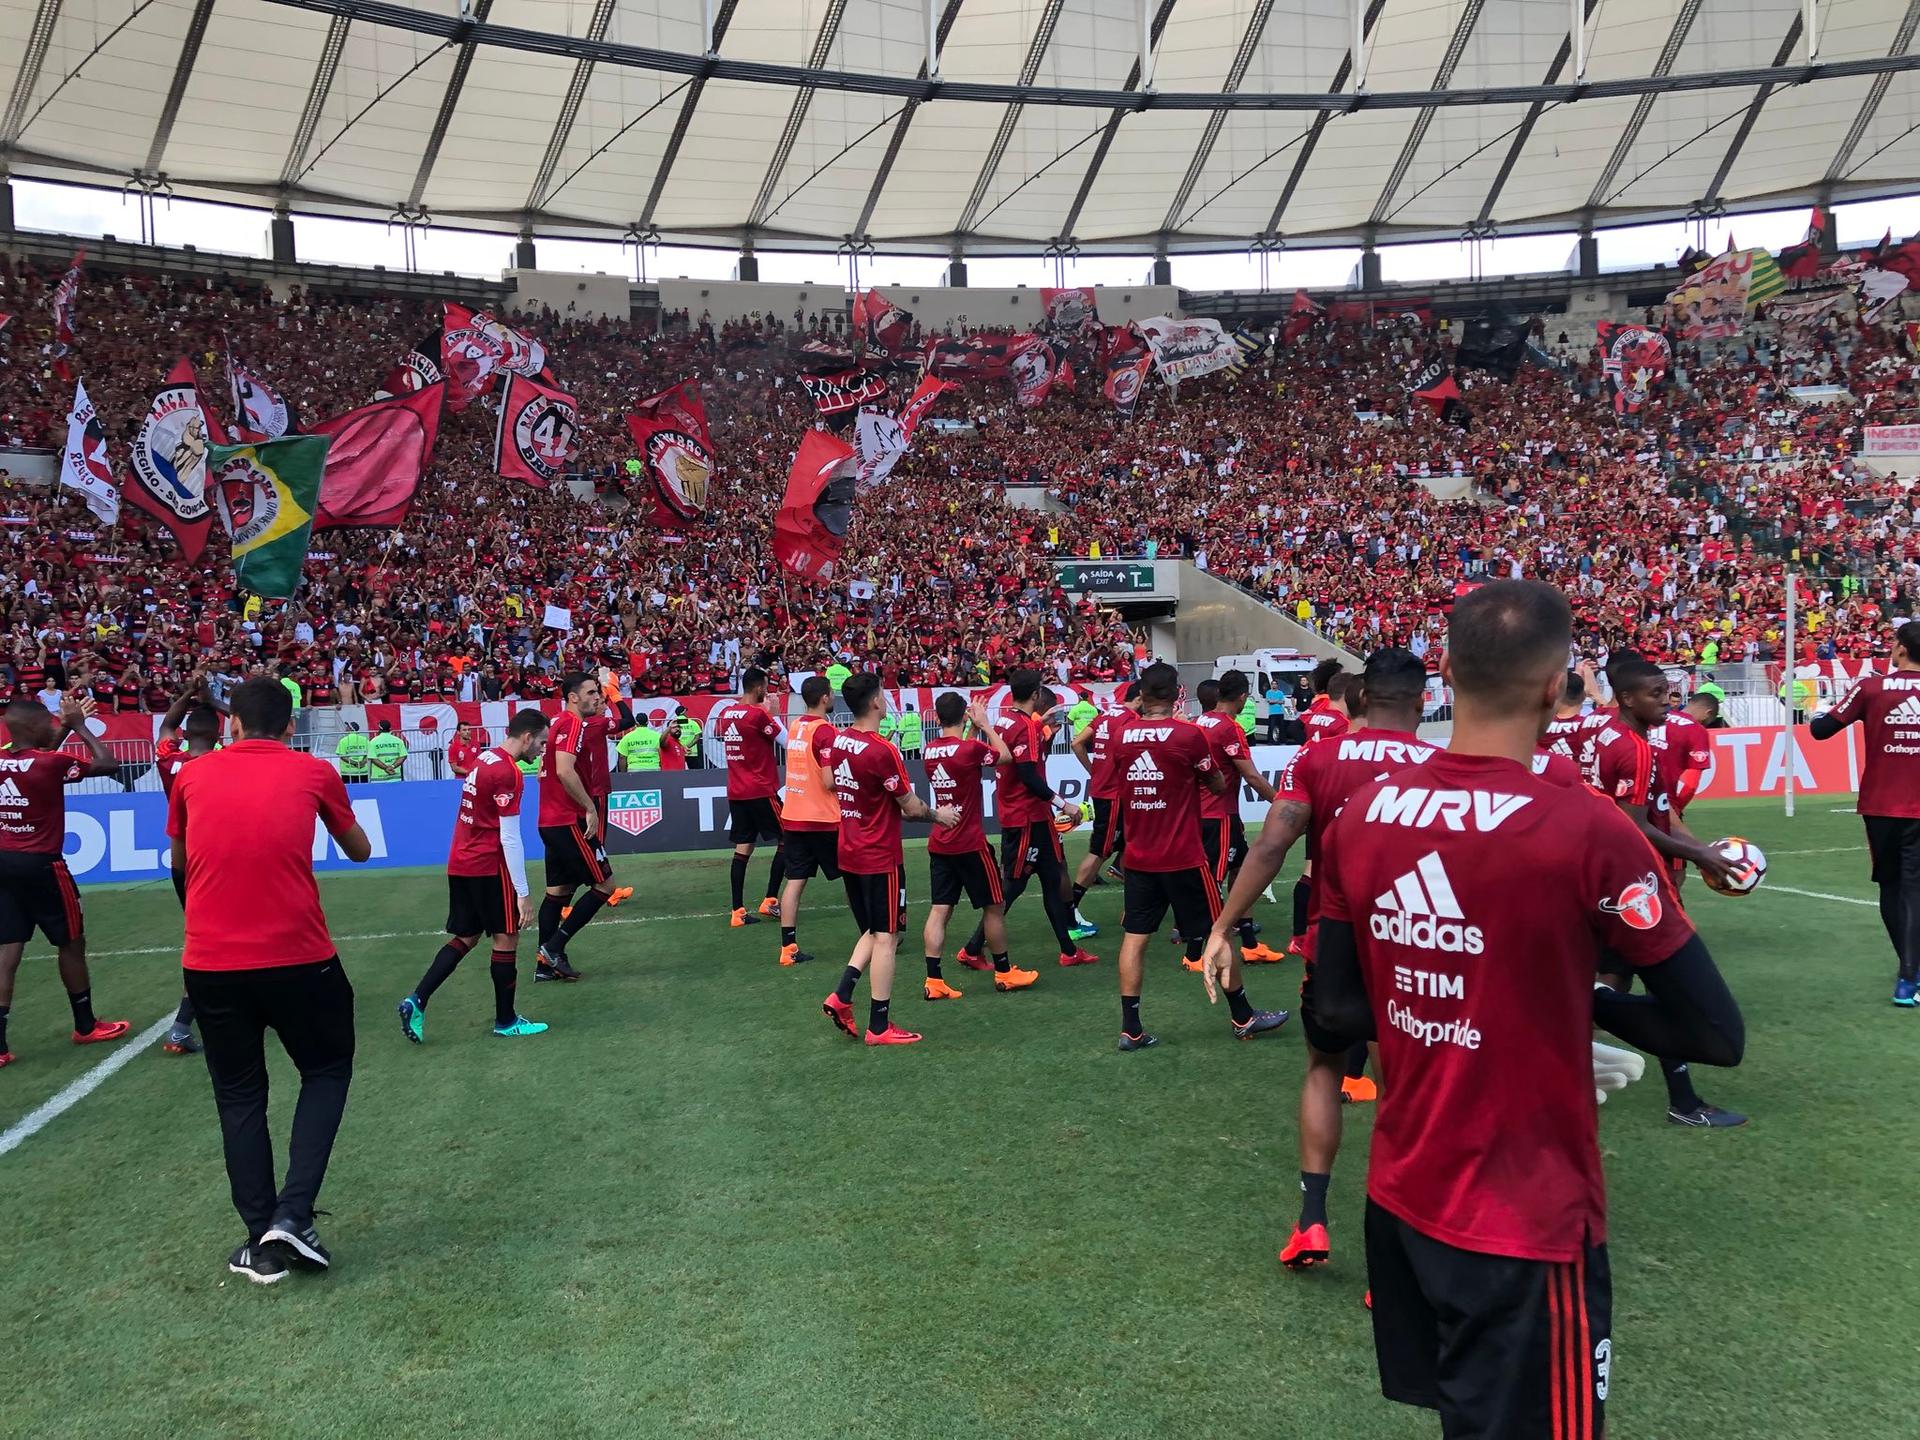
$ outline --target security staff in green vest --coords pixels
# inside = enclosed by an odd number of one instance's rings
[[[670,725],[670,731],[685,753],[688,768],[698,768],[701,763],[701,751],[702,729],[700,722],[687,713],[684,707],[676,707],[675,716]]]
[[[853,672],[846,666],[837,660],[828,665],[824,672],[835,695],[840,693],[846,680],[850,678]]]
[[[523,776],[538,778],[540,772],[540,761],[536,759],[529,759],[524,757],[514,763]]]
[[[1251,739],[1257,722],[1257,704],[1250,690],[1236,718],[1246,737]]]
[[[924,738],[922,718],[911,702],[906,702],[898,721],[897,734],[897,744],[904,755],[916,755],[920,752]]]
[[[1783,705],[1790,705],[1792,713],[1789,724],[1803,724],[1807,715],[1814,707],[1817,697],[1816,687],[1811,680],[1799,677],[1782,680],[1777,693]]]
[[[1078,737],[1099,715],[1099,709],[1086,694],[1082,694],[1070,708],[1067,715],[1071,736]]]
[[[345,731],[336,742],[335,753],[339,771],[345,783],[361,783],[367,781],[369,764],[368,760],[369,742],[356,722],[347,721]]]
[[[883,714],[879,724],[879,734],[881,738],[890,741],[894,740],[898,729],[898,720],[893,711],[887,710]]]
[[[652,715],[636,715],[634,727],[626,732],[614,746],[621,771],[658,771],[661,767],[661,748],[664,738],[660,731],[652,727]]]
[[[401,780],[408,755],[408,748],[404,740],[392,731],[390,722],[381,720],[378,733],[372,737],[368,747],[369,773],[371,780],[376,783]]]

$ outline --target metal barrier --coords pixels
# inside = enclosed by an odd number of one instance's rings
[[[116,771],[110,775],[91,776],[69,788],[69,793],[104,794],[161,790],[163,786],[156,768],[156,745],[146,741],[112,741],[105,745],[116,761]],[[437,731],[396,732],[409,749],[399,780],[455,779],[444,749],[451,735]],[[295,734],[289,747],[304,753],[315,753],[339,769],[334,749],[337,735],[312,736]],[[69,753],[84,754],[83,748],[71,741],[64,747]]]

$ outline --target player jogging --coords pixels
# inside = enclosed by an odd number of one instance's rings
[[[830,682],[821,674],[803,680],[800,693],[806,712],[794,722],[791,732],[779,822],[784,838],[785,878],[780,897],[781,944],[777,960],[783,967],[811,961],[814,957],[798,948],[797,921],[800,901],[808,880],[818,872],[830,880],[839,880],[838,843],[840,812],[831,775],[814,759],[811,746],[814,735],[823,731],[830,740],[835,728],[825,719],[833,696]]]
[[[969,707],[958,692],[941,693],[934,706],[941,733],[925,745],[923,753],[935,806],[954,809],[960,819],[951,829],[936,829],[929,838],[930,906],[923,933],[927,973],[923,995],[928,1001],[961,997],[962,992],[945,983],[940,969],[949,918],[963,893],[982,917],[981,924],[997,990],[1007,992],[1027,988],[1037,982],[1038,972],[1012,966],[1008,954],[1000,865],[983,829],[983,769],[1011,764],[1011,753],[1001,735],[992,727],[982,705]]]
[[[1117,865],[1125,842],[1118,824],[1116,801],[1118,786],[1112,769],[1111,754],[1115,727],[1139,712],[1138,683],[1128,683],[1117,695],[1112,709],[1098,713],[1073,737],[1072,751],[1089,773],[1089,792],[1093,807],[1092,833],[1088,853],[1078,866],[1072,893],[1076,908],[1090,888],[1099,881],[1102,862]]]
[[[92,702],[69,697],[62,705],[57,730],[54,716],[34,698],[13,699],[3,712],[10,738],[0,753],[0,1068],[13,1062],[6,1035],[16,977],[27,942],[37,928],[57,950],[59,974],[68,994],[73,1020],[72,1043],[91,1044],[120,1039],[131,1028],[125,1020],[99,1021],[93,1011],[80,896],[62,854],[65,830],[65,787],[95,775],[110,775],[117,769],[113,757],[86,725]],[[78,736],[90,752],[85,759],[58,749],[69,734]]]
[[[743,672],[741,694],[716,710],[711,724],[724,749],[733,858],[730,875],[730,923],[734,928],[757,923],[757,916],[776,914],[786,869],[778,796],[780,789],[776,749],[782,738],[782,726],[766,709],[767,677],[763,669],[752,667]],[[772,841],[776,847],[768,875],[766,891],[755,916],[748,914],[743,903],[744,885],[749,862],[758,841]]]
[[[518,762],[539,760],[550,725],[540,711],[524,708],[509,720],[502,743],[480,752],[464,779],[447,865],[449,905],[446,931],[450,938],[439,950],[415,988],[397,1007],[402,1031],[413,1044],[424,1043],[427,1003],[484,934],[491,937],[490,972],[495,998],[494,1034],[505,1039],[545,1033],[549,1026],[521,1018],[516,1007],[518,935],[533,919],[519,818],[524,778]]]
[[[1688,863],[1719,880],[1735,874],[1737,866],[1692,835],[1673,813],[1672,789],[1679,776],[1679,756],[1654,744],[1668,715],[1668,680],[1658,667],[1636,655],[1614,656],[1607,669],[1619,708],[1590,736],[1593,752],[1591,779],[1598,792],[1614,801],[1635,825],[1659,857],[1678,906],[1678,887]],[[1670,1123],[1693,1128],[1732,1128],[1748,1123],[1745,1115],[1703,1102],[1695,1090],[1687,1063],[1678,1057],[1658,1057],[1668,1090]],[[1600,972],[1600,980],[1623,993],[1632,982],[1631,969],[1609,963]]]
[[[1306,711],[1299,716],[1306,744],[1338,736],[1350,729],[1351,717],[1347,705],[1348,676],[1342,672],[1338,659],[1328,658],[1316,664],[1310,678],[1313,697]],[[1314,847],[1310,842],[1305,855],[1301,875],[1297,877],[1292,896],[1292,930],[1286,954],[1304,958]]]
[[[572,982],[582,978],[564,953],[569,943],[607,903],[615,887],[606,853],[599,806],[586,788],[587,764],[580,759],[587,746],[588,722],[601,714],[605,701],[599,682],[586,674],[572,673],[562,677],[563,709],[551,725],[541,763],[537,820],[545,856],[545,893],[538,916],[539,934],[535,982]],[[574,893],[585,886],[588,893],[573,904]]]
[[[1209,937],[1206,959],[1210,974],[1225,974],[1233,956],[1233,930],[1281,868],[1292,846],[1304,835],[1316,851],[1350,795],[1360,787],[1406,766],[1430,760],[1440,748],[1416,740],[1426,680],[1424,664],[1408,650],[1385,647],[1369,656],[1359,685],[1364,703],[1365,724],[1335,739],[1298,748],[1283,775],[1280,789]],[[1341,1143],[1347,1071],[1363,1068],[1367,1046],[1350,1047],[1318,1025],[1314,1012],[1313,928],[1321,912],[1320,884],[1311,885],[1300,1016],[1307,1047],[1307,1069],[1299,1101],[1300,1215],[1278,1259],[1290,1269],[1325,1263],[1330,1254],[1326,1201],[1332,1168]]]
[[[1229,783],[1221,793],[1207,792],[1200,795],[1202,842],[1217,888],[1224,897],[1239,871],[1248,849],[1246,832],[1239,811],[1240,786],[1245,783],[1264,801],[1271,802],[1276,792],[1253,764],[1240,715],[1251,689],[1243,671],[1229,669],[1216,680],[1203,681],[1195,690],[1202,712],[1195,721],[1206,736],[1215,762]],[[1239,964],[1278,963],[1285,957],[1258,940],[1256,927],[1247,914],[1238,918],[1239,955],[1229,957],[1229,972],[1221,980],[1230,989],[1241,989]],[[1199,971],[1206,936],[1196,933],[1186,938],[1186,969]]]
[[[1442,672],[1455,694],[1453,748],[1356,790],[1327,834],[1320,859],[1312,1008],[1316,1022],[1343,1044],[1377,1034],[1387,1077],[1370,1144],[1366,1238],[1376,1356],[1386,1397],[1439,1411],[1443,1434],[1486,1440],[1590,1440],[1604,1432],[1604,1403],[1614,1376],[1605,1198],[1589,1040],[1596,1023],[1635,1047],[1710,1063],[1738,1064],[1745,1042],[1739,1011],[1630,819],[1585,788],[1534,775],[1531,759],[1562,687],[1572,616],[1563,596],[1538,582],[1493,581],[1456,603]],[[1636,968],[1650,995],[1635,998],[1592,987],[1595,967],[1606,950]]]
[[[204,673],[197,670],[162,718],[155,750],[155,769],[161,783],[163,795],[170,798],[177,775],[189,761],[213,752],[218,746],[221,722],[219,712],[212,707]],[[163,1053],[186,1056],[202,1052],[192,1033],[193,1011],[191,999],[183,995],[172,1025],[162,1043]],[[183,869],[172,869],[171,880],[184,912],[187,880]]]
[[[858,1038],[851,1001],[862,972],[868,975],[870,1015],[863,1041],[870,1046],[913,1044],[924,1037],[891,1024],[890,999],[898,934],[904,922],[902,819],[930,820],[948,829],[959,822],[959,813],[951,807],[932,809],[914,793],[899,750],[878,735],[883,706],[879,676],[863,672],[847,678],[840,693],[852,716],[851,728],[830,732],[816,729],[810,742],[814,759],[832,774],[841,813],[839,861],[850,908],[860,935],[835,991],[821,1003],[828,1020],[850,1037]]]
[[[1908,621],[1896,628],[1891,653],[1892,673],[1865,675],[1833,708],[1812,716],[1809,729],[1816,740],[1832,739],[1850,725],[1860,722],[1866,736],[1858,805],[1866,832],[1872,879],[1878,888],[1880,914],[1894,949],[1898,967],[1892,1003],[1903,1008],[1914,1007],[1920,986],[1920,621]]]
[[[1148,668],[1140,681],[1141,714],[1121,724],[1114,751],[1123,826],[1128,837],[1123,940],[1119,964],[1122,1025],[1117,1047],[1124,1053],[1154,1046],[1158,1040],[1141,1026],[1140,1005],[1146,947],[1171,907],[1183,934],[1206,935],[1220,909],[1220,895],[1200,837],[1200,797],[1202,790],[1223,791],[1227,786],[1201,728],[1174,713],[1179,693],[1178,673],[1172,665],[1158,663]],[[1280,1027],[1288,1017],[1285,1011],[1254,1011],[1242,988],[1227,990],[1234,1036],[1244,1039]]]
[[[1009,682],[1010,707],[1004,710],[997,729],[1011,756],[1011,763],[995,765],[996,803],[1001,829],[1001,860],[1005,912],[1024,892],[1030,880],[1038,876],[1045,913],[1057,940],[1061,966],[1095,963],[1099,958],[1081,948],[1071,935],[1072,913],[1059,834],[1050,820],[1053,813],[1078,817],[1078,805],[1055,795],[1045,776],[1045,737],[1041,718],[1050,696],[1034,670],[1015,671]],[[983,920],[956,955],[962,965],[977,970],[990,969]]]

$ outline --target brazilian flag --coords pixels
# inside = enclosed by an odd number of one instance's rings
[[[291,436],[250,444],[209,447],[207,476],[223,523],[230,537],[236,582],[246,591],[267,598],[291,598],[300,582],[331,436]]]

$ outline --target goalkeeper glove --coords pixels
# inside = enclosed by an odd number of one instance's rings
[[[1645,1058],[1639,1053],[1593,1041],[1592,1046],[1593,1073],[1597,1104],[1604,1104],[1609,1094],[1624,1089],[1626,1085],[1642,1078],[1646,1067]]]

